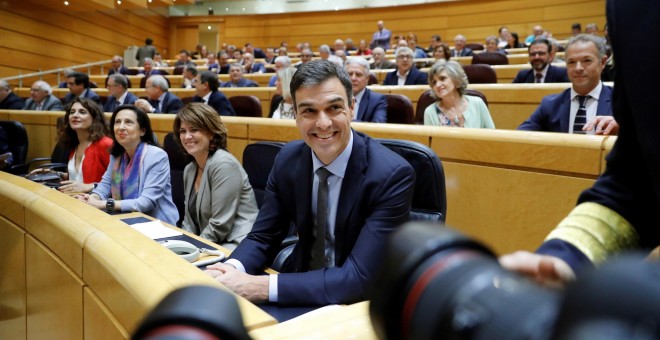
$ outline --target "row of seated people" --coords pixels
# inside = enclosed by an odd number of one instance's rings
[[[297,122],[303,141],[290,142],[280,150],[272,169],[267,192],[259,209],[247,174],[237,159],[227,151],[227,131],[218,114],[208,104],[190,103],[176,114],[172,134],[175,142],[191,161],[183,170],[183,214],[174,204],[168,153],[157,146],[148,113],[134,105],[122,105],[114,110],[107,132],[100,106],[90,99],[76,97],[67,106],[58,140],[68,155],[67,178],[58,189],[96,208],[112,212],[139,211],[171,224],[180,223],[180,227],[235,251],[226,264],[207,267],[207,273],[231,289],[253,302],[271,302],[287,305],[319,306],[334,303],[350,303],[365,300],[364,288],[373,281],[379,262],[378,250],[384,245],[386,235],[409,218],[415,182],[414,169],[409,163],[375,140],[351,129],[352,107],[351,80],[343,69],[328,61],[316,61],[298,69],[291,79],[291,88],[299,104],[305,107]],[[284,272],[307,272],[303,280],[299,274],[282,274],[275,276],[250,276],[262,271],[272,260],[284,237],[291,233],[291,225],[299,238],[289,261],[282,268]],[[258,285],[257,296],[247,296],[238,286]],[[318,183],[318,200],[312,193],[312,178]],[[311,222],[321,216],[328,216],[328,222]],[[356,203],[362,209],[348,209]],[[329,293],[319,294],[319,290],[327,289]],[[333,136],[321,138],[323,132]],[[38,173],[50,170],[34,170]]]
[[[409,123],[420,122],[430,125],[439,125],[490,128],[495,127],[484,99],[478,102],[473,96],[465,96],[469,78],[461,65],[451,61],[434,65],[430,70],[431,76],[412,67],[409,48],[400,48],[399,69],[388,74],[385,82],[390,85],[415,84],[428,84],[432,90],[428,93],[437,100],[430,100],[427,95],[419,102],[416,115],[404,99],[378,94],[367,89],[369,66],[363,58],[351,58],[344,66],[351,75],[358,109],[356,120],[374,122]],[[591,60],[602,61],[605,56],[601,54],[603,49],[598,40],[585,35],[569,44],[580,65],[576,66],[573,91],[563,92],[560,100],[550,98],[542,103],[527,121],[521,122],[520,129],[543,131],[572,132],[616,133],[618,127],[611,119],[611,111],[609,107],[610,88],[602,85],[599,78],[600,73],[592,70],[580,60],[586,52]],[[232,105],[217,88],[217,76],[209,72],[203,73],[194,79],[200,84],[195,101],[206,100],[221,114],[235,115]],[[177,100],[178,105],[172,109],[168,104],[173,95],[164,93],[163,86],[154,87],[153,82],[156,78],[162,82],[163,77],[150,77],[147,92],[152,100],[139,100],[137,104],[150,112],[174,112],[184,104]],[[110,112],[119,104],[132,103],[138,100],[134,95],[127,91],[124,85],[115,82],[123,76],[113,75],[108,87],[111,96],[105,104],[105,110]],[[284,95],[284,100],[271,101],[270,117],[293,117],[291,99]],[[535,70],[545,66],[547,71],[545,78],[546,83],[555,75],[555,67],[548,65],[548,54],[533,53],[531,62]],[[278,92],[282,94],[282,88],[288,88],[287,81],[291,76],[279,75]],[[537,47],[549,48],[546,42],[538,41],[530,46],[530,52]],[[584,80],[584,73],[590,78],[585,89],[576,90]],[[575,117],[580,107],[584,109],[585,115],[579,115],[577,123]],[[260,109],[253,109],[249,116],[259,116]],[[406,76],[400,76],[399,71],[408,68]],[[595,62],[596,70],[602,70],[601,63]],[[578,95],[583,96],[589,94],[591,98],[579,99]],[[564,71],[562,81],[569,81]],[[163,104],[168,107],[163,111]],[[398,116],[389,113],[396,112]]]

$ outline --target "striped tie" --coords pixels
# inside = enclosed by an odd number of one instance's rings
[[[592,96],[577,96],[579,103],[579,107],[576,113],[573,128],[573,134],[586,134],[586,131],[581,130],[586,124],[587,113],[586,110],[586,102]]]

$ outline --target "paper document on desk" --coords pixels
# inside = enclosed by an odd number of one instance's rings
[[[141,223],[136,223],[129,226],[133,228],[148,237],[155,240],[156,239],[182,235],[182,233],[171,228],[164,226],[160,221],[156,220],[157,221],[153,221]]]

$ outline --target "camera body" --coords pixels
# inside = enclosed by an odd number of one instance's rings
[[[484,246],[455,231],[437,223],[410,222],[402,226],[390,237],[382,271],[371,290],[370,316],[376,333],[383,339],[565,339],[601,338],[613,333],[609,328],[613,327],[632,338],[627,332],[639,328],[637,323],[643,321],[644,334],[660,335],[660,264],[642,264],[639,258],[627,259],[623,265],[614,263],[615,269],[603,268],[570,286],[566,292],[545,288],[523,276],[501,268],[494,254]],[[628,308],[640,311],[614,312],[622,298],[634,302]],[[634,290],[615,288],[619,284],[645,287]],[[619,297],[620,294],[630,294],[638,297]]]

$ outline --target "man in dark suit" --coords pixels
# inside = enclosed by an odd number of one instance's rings
[[[354,110],[350,79],[342,68],[329,61],[319,60],[302,65],[292,78],[291,89],[296,115],[296,123],[303,139],[286,144],[279,153],[269,177],[265,195],[259,214],[251,232],[233,252],[226,263],[207,267],[207,272],[231,290],[253,302],[276,302],[280,305],[298,305],[313,306],[352,303],[366,299],[366,289],[373,281],[380,267],[382,254],[388,235],[409,218],[414,180],[414,170],[406,161],[366,135],[353,131],[350,126]],[[281,243],[287,234],[292,222],[297,226],[299,239],[281,274],[268,276],[258,275],[272,262]]]
[[[265,73],[265,67],[261,62],[255,63],[255,60],[253,55],[249,53],[244,53],[243,56],[243,66],[245,70],[245,73]]]
[[[25,104],[22,98],[13,93],[11,87],[6,80],[0,80],[0,109],[5,109],[20,110],[24,108]]]
[[[372,91],[367,88],[369,77],[369,63],[364,58],[358,57],[348,59],[344,66],[345,69],[351,79],[353,96],[356,102],[356,110],[353,120],[356,121],[383,123],[387,122],[387,100],[386,96]]]
[[[150,77],[146,80],[145,89],[148,99],[139,99],[135,101],[135,105],[141,108],[146,112],[151,113],[169,113],[176,114],[184,105],[182,101],[175,95],[169,92],[169,85],[166,79],[161,75],[155,75]]]
[[[31,87],[30,98],[26,101],[24,109],[27,110],[50,111],[63,111],[64,109],[60,99],[52,95],[52,89],[49,84],[44,81],[38,80],[33,83]]]
[[[413,51],[407,47],[399,47],[395,53],[397,69],[394,71],[387,74],[383,82],[383,85],[428,85],[428,76],[425,72],[420,71],[414,66],[413,57]]]
[[[552,45],[549,40],[542,38],[538,38],[528,47],[529,61],[533,69],[520,70],[513,81],[513,83],[542,83],[565,82],[569,82],[568,76],[565,68],[552,66],[551,64],[552,60],[551,54],[552,50]]]
[[[471,48],[466,47],[467,40],[464,36],[459,34],[460,35],[456,35],[454,39],[455,45],[451,52],[451,57],[456,57],[473,56],[473,52]]]
[[[123,58],[117,55],[114,55],[112,59],[112,68],[108,71],[108,75],[117,74],[129,75],[129,71],[128,68],[123,65]]]
[[[113,74],[108,77],[107,87],[109,96],[104,106],[104,112],[114,112],[115,109],[121,105],[132,104],[138,99],[137,97],[128,91],[128,81],[125,75],[119,74]]]
[[[196,89],[196,95],[193,99],[194,102],[203,102],[214,108],[218,114],[228,116],[234,116],[236,115],[230,102],[222,92],[218,91],[219,83],[218,76],[214,72],[208,71],[201,71],[196,77],[195,87]]]
[[[145,58],[154,58],[157,51],[156,47],[152,45],[154,41],[150,38],[146,38],[145,41],[145,45],[138,48],[138,50],[135,57],[138,62],[138,66],[143,66]]]
[[[591,188],[581,194],[576,207],[548,236],[536,253],[519,252],[501,258],[501,263],[506,267],[529,275],[541,282],[550,285],[560,284],[580,276],[584,269],[597,265],[619,253],[635,249],[647,252],[660,244],[660,229],[657,222],[657,213],[660,209],[660,136],[657,131],[660,124],[660,115],[656,114],[658,86],[653,80],[660,79],[660,68],[648,66],[656,64],[660,47],[645,42],[660,40],[660,2],[641,0],[607,0],[607,16],[608,28],[617,65],[613,102],[615,118],[620,124],[620,132],[612,149],[608,156],[606,169]]]
[[[258,85],[255,81],[248,79],[244,78],[243,73],[243,65],[236,63],[230,64],[230,81],[223,83],[220,87],[258,87]]]
[[[249,53],[255,58],[261,59],[265,59],[266,58],[266,54],[259,48],[255,48],[251,43],[247,43],[244,45],[245,49],[244,53]]]
[[[150,58],[146,58],[145,57],[144,62],[143,70],[142,70],[138,73],[145,76],[145,77],[149,77],[153,75],[160,75],[162,74],[160,70],[154,69],[153,68],[154,63],[152,59]]]
[[[69,74],[67,78],[67,85],[70,91],[65,97],[63,103],[65,106],[75,98],[79,97],[91,99],[98,104],[101,105],[101,99],[94,91],[90,89],[90,85],[89,76],[86,74],[78,72],[74,72]]]
[[[535,112],[517,128],[521,130],[577,133],[606,134],[618,134],[618,125],[612,116],[611,101],[612,89],[602,84],[600,80],[600,75],[607,59],[603,40],[589,35],[580,35],[570,39],[566,49],[566,55],[568,70],[568,75],[572,83],[572,87],[559,94],[545,97]]]

